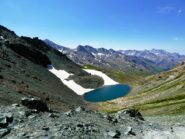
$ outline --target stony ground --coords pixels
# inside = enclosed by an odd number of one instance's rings
[[[56,139],[79,139],[77,138],[86,139],[107,139],[111,138],[134,139],[181,139],[185,138],[185,126],[181,125],[162,125],[159,123],[152,123],[143,119],[142,115],[138,111],[131,109],[124,110],[113,114],[106,114],[93,111],[86,109],[82,107],[77,107],[70,110],[66,112],[52,111],[44,108],[46,105],[37,101],[29,104],[30,103],[25,102],[21,104],[14,104],[10,106],[0,106],[0,138],[7,139]],[[26,107],[22,105],[28,106]],[[32,109],[28,109],[28,107]]]

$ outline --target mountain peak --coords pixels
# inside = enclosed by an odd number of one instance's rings
[[[46,40],[43,40],[46,44],[55,49],[56,49],[61,52],[65,54],[69,49],[69,48],[59,45],[48,39],[44,39]]]
[[[12,32],[12,31],[5,27],[1,25],[0,26],[0,31],[4,30],[5,31]]]
[[[1,38],[4,38],[5,39],[17,37],[17,36],[14,31],[12,31],[5,27],[1,25],[0,26],[0,34]]]
[[[78,51],[86,51],[85,47],[82,45],[78,45],[76,49]]]

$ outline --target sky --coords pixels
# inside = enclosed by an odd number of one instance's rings
[[[137,50],[150,49],[154,48],[167,50],[171,52],[178,52],[185,55],[185,0],[0,0],[0,24],[14,31],[19,35],[34,37],[36,36],[42,39],[49,39],[57,43],[67,47],[74,48],[79,45],[89,45],[96,47],[112,48],[116,50],[136,49]]]

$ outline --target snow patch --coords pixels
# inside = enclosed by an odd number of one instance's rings
[[[76,94],[81,95],[85,94],[85,93],[94,90],[92,89],[88,89],[84,88],[78,84],[76,83],[72,80],[68,80],[69,76],[74,74],[69,73],[64,70],[58,70],[53,67],[54,66],[49,66],[48,70],[60,79],[63,83],[64,84],[69,88],[75,92]]]
[[[100,71],[89,69],[84,69],[85,71],[93,75],[96,75],[102,78],[103,78],[104,82],[104,86],[109,85],[114,85],[119,84],[119,83],[115,81],[102,72]]]
[[[134,52],[129,52],[128,51],[127,55],[133,56],[137,54]]]
[[[88,92],[93,90],[95,89],[89,88],[84,88],[72,80],[70,80],[68,79],[70,75],[74,75],[70,73],[69,73],[64,70],[58,70],[53,67],[54,66],[49,65],[48,68],[48,70],[60,79],[64,85],[65,85],[72,90],[77,94],[79,95],[83,95]],[[104,84],[103,86],[111,85],[115,85],[120,83],[116,82],[109,77],[107,75],[100,71],[89,69],[85,69],[83,70],[93,75],[96,75],[100,77],[104,80]]]
[[[58,49],[59,52],[63,53],[64,52],[63,49]]]
[[[0,39],[3,40],[5,38],[2,36],[0,36]]]
[[[160,53],[156,52],[153,53],[158,56],[160,55]]]
[[[102,56],[106,54],[101,53],[97,53],[97,55]]]
[[[94,56],[96,56],[96,54],[92,52],[91,54]]]

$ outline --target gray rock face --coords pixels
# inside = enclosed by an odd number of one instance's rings
[[[0,25],[0,71],[0,95],[2,99],[0,101],[0,105],[5,105],[9,104],[10,105],[14,103],[19,103],[20,99],[24,96],[32,95],[37,96],[47,101],[50,106],[57,109],[62,110],[68,109],[74,105],[78,106],[79,105],[85,105],[81,97],[74,93],[71,89],[67,87],[53,74],[52,74],[46,69],[48,65],[53,65],[57,69],[62,69],[70,73],[73,73],[73,76],[80,76],[85,75],[84,76],[89,78],[92,76],[80,68],[81,67],[70,60],[64,55],[58,51],[46,45],[43,41],[36,37],[32,38],[26,37],[21,37],[17,36],[14,32]],[[7,83],[7,79],[9,80]]]
[[[35,109],[39,111],[48,111],[49,110],[47,104],[39,98],[35,97],[24,97],[23,99],[22,97],[21,104],[29,108],[30,109]]]

